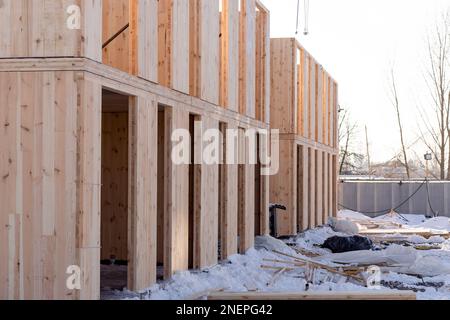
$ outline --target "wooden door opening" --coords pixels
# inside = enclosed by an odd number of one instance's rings
[[[166,198],[165,189],[165,182],[167,162],[167,155],[170,138],[168,128],[170,128],[170,124],[167,124],[168,115],[167,114],[168,110],[163,106],[159,106],[158,113],[158,148],[157,152],[158,156],[157,165],[157,220],[157,280],[163,280],[166,273],[164,272],[165,252],[165,213],[166,209],[165,196]]]
[[[219,185],[219,198],[218,207],[219,205],[218,214],[219,214],[218,221],[218,257],[219,261],[224,259],[225,257],[224,251],[227,244],[226,233],[227,209],[227,178],[226,180],[227,173],[227,169],[226,160],[227,154],[226,150],[227,146],[226,132],[227,128],[227,123],[219,123],[220,137],[220,152],[219,175],[218,183]]]
[[[194,269],[199,268],[199,263],[198,254],[200,250],[199,235],[199,228],[201,209],[201,179],[202,177],[201,164],[196,164],[196,153],[201,156],[202,149],[201,147],[202,143],[201,130],[197,127],[196,129],[196,122],[201,122],[201,117],[194,114],[190,114],[189,119],[189,126],[191,149],[190,155],[189,176],[189,189],[188,193],[189,203],[189,217],[188,221],[189,225],[188,229],[189,231],[189,242],[188,251],[189,269]]]
[[[128,241],[129,183],[129,107],[130,97],[108,91],[103,89],[102,100],[102,152],[101,157],[102,167],[101,182],[102,180],[101,197],[101,287],[121,290],[128,286],[128,263],[129,259],[128,250]]]
[[[238,224],[237,235],[238,253],[243,254],[245,253],[245,213],[245,195],[246,186],[245,171],[246,155],[245,134],[245,130],[239,127],[238,132],[238,187]]]
[[[256,133],[256,154],[255,177],[255,183],[254,187],[255,187],[254,199],[255,205],[254,204],[255,212],[255,229],[254,227],[255,236],[259,236],[262,235],[262,222],[261,220],[263,215],[261,211],[262,209],[262,183],[261,170],[260,147],[260,143],[261,139],[260,134]]]

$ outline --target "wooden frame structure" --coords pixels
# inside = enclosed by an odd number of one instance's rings
[[[337,130],[338,114],[338,87],[336,82],[323,68],[295,39],[287,38],[271,39],[271,127],[280,129],[280,168],[279,173],[270,179],[270,202],[285,204],[288,210],[279,212],[277,218],[277,235],[293,235],[300,231],[315,227],[327,222],[328,217],[337,214],[337,172],[338,138]]]
[[[170,136],[174,129],[189,129],[191,116],[202,121],[202,131],[214,128],[269,129],[270,88],[269,13],[257,0],[222,0],[221,11],[218,0],[2,0],[0,8],[0,93],[3,97],[0,109],[0,251],[5,258],[0,261],[0,299],[98,299],[100,295],[100,270],[101,248],[109,245],[101,238],[103,201],[101,196],[103,164],[102,140],[108,127],[101,125],[105,90],[119,95],[127,101],[127,127],[119,134],[127,139],[127,174],[126,221],[128,273],[128,287],[132,290],[144,290],[156,281],[158,254],[162,255],[165,277],[189,268],[189,203],[193,200],[195,210],[193,267],[203,268],[217,263],[219,230],[223,258],[252,247],[255,233],[255,215],[259,220],[259,234],[268,234],[268,177],[260,177],[258,189],[259,199],[255,200],[255,165],[198,165],[193,169],[195,193],[190,197],[190,165],[176,165],[169,161],[172,143]],[[72,276],[81,281],[79,288],[67,287],[67,279]],[[248,144],[241,137],[239,147],[242,153],[249,154]],[[157,242],[161,232],[164,236],[162,247]],[[255,204],[258,200],[260,212],[255,213]],[[204,142],[194,139],[195,148]]]

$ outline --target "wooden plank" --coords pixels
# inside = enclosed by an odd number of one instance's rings
[[[293,293],[285,292],[244,292],[246,293],[220,292],[210,293],[208,296],[208,300],[285,300],[416,300],[416,293],[409,291],[394,292],[390,291],[366,291],[362,292],[297,292]]]
[[[220,88],[220,105],[224,106],[233,111],[238,111],[239,97],[239,0],[224,0],[222,4],[221,23],[221,49]]]
[[[306,138],[310,136],[309,134],[310,128],[310,114],[309,101],[310,97],[309,82],[309,71],[310,73],[309,54],[304,50],[302,50],[301,63],[301,74],[303,79],[302,82],[302,101],[303,109],[302,107],[303,113],[303,131],[301,135]]]
[[[131,152],[130,189],[130,203],[128,240],[130,256],[128,278],[128,283],[131,290],[138,291],[149,287],[156,282],[157,214],[157,194],[156,190],[157,184],[157,107],[155,97],[151,96],[135,98],[132,107],[130,123],[133,133],[130,143]]]

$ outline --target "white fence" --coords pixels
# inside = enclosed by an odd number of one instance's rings
[[[369,181],[359,180],[341,180],[339,183],[339,209],[348,209],[364,213],[372,217],[380,215],[392,209],[400,213],[409,214],[424,214],[428,216],[438,215],[441,216],[450,216],[450,181],[431,181],[427,183],[420,181],[383,181],[373,180]]]

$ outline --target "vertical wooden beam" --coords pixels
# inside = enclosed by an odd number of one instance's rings
[[[78,157],[79,161],[78,172],[78,189],[77,193],[79,198],[77,208],[77,246],[79,257],[79,265],[82,271],[81,280],[81,290],[79,293],[79,299],[92,299],[96,300],[100,298],[100,219],[101,171],[101,103],[102,91],[100,84],[89,80],[80,79],[78,83],[79,96],[78,107]]]
[[[227,147],[237,142],[237,138],[233,141],[233,137],[225,134],[222,137],[223,141],[222,148],[223,152],[222,157],[223,164],[220,165],[222,180],[219,186],[219,193],[221,206],[219,209],[221,210],[220,214],[222,227],[221,241],[222,259],[226,259],[230,256],[237,253],[238,218],[238,192],[237,188],[238,184],[238,167],[236,159],[233,164],[226,162],[228,156]],[[232,130],[238,128],[233,124],[222,125],[224,129],[222,132],[226,129]]]
[[[130,290],[137,291],[150,287],[156,281],[157,223],[157,135],[157,106],[155,97],[151,96],[133,98],[130,113],[130,125],[131,131],[130,148],[129,191],[128,241],[129,249],[128,282]]]
[[[189,130],[189,113],[182,110],[182,108],[166,108],[165,113],[166,145],[171,146],[165,149],[165,156],[166,160],[165,165],[165,194],[164,198],[165,208],[165,232],[166,238],[164,263],[165,271],[165,277],[168,278],[176,272],[188,269],[189,255],[188,243],[189,239],[189,201],[188,197],[189,181],[189,165],[185,164],[174,164],[172,161],[172,147],[177,144],[171,141],[173,130],[178,129],[182,129]]]

